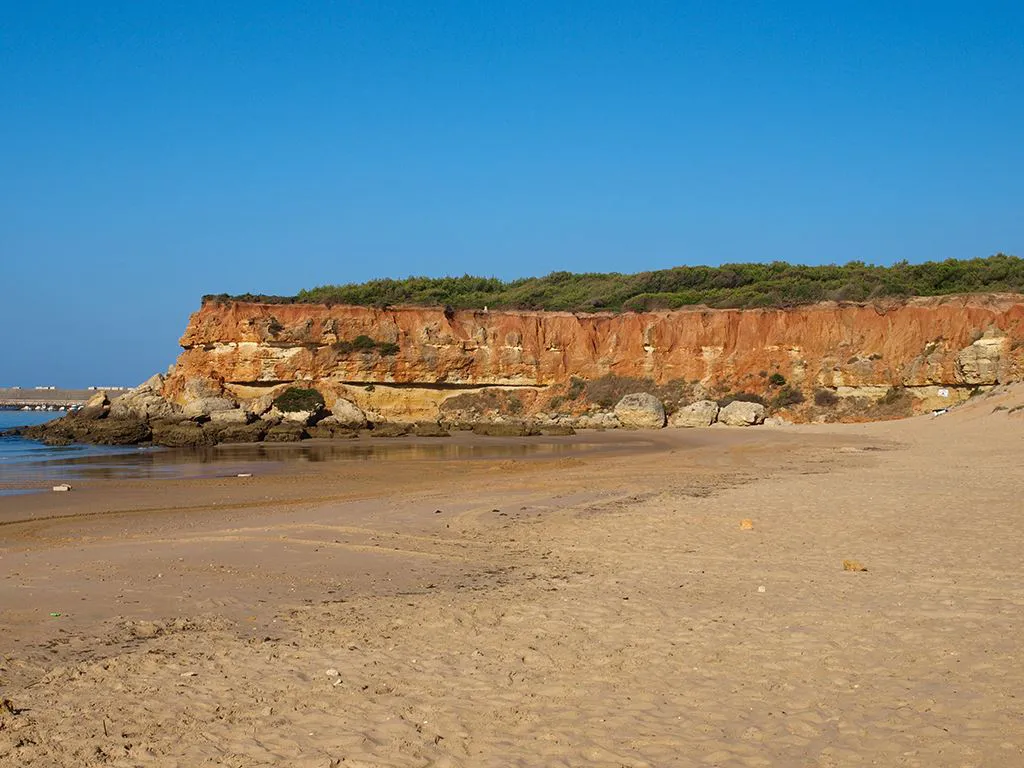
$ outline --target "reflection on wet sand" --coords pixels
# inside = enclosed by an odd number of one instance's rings
[[[258,467],[261,472],[278,471],[288,466],[303,463],[385,461],[450,461],[547,458],[618,449],[643,450],[654,446],[633,436],[619,440],[597,439],[593,436],[529,438],[479,438],[468,436],[442,442],[418,440],[414,438],[389,440],[385,443],[366,438],[342,442],[318,441],[284,444],[263,443],[243,444],[224,444],[210,447],[170,449],[155,447],[81,450],[79,446],[71,446],[65,451],[49,449],[34,455],[28,450],[21,460],[11,465],[0,465],[0,489],[10,493],[33,489],[51,481],[195,478],[222,476],[251,471]]]

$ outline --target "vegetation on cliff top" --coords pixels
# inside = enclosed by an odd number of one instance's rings
[[[913,264],[899,262],[889,267],[871,265],[856,261],[843,265],[803,266],[783,262],[690,266],[634,274],[554,272],[546,276],[509,281],[473,276],[434,278],[381,279],[358,284],[328,285],[301,291],[294,297],[251,295],[210,295],[204,301],[243,301],[273,303],[340,304],[367,306],[444,306],[459,309],[484,308],[593,312],[598,311],[641,311],[697,305],[725,308],[791,306],[828,300],[861,301],[886,297],[932,296],[967,293],[996,292],[1024,293],[1024,259],[999,253],[992,257]]]

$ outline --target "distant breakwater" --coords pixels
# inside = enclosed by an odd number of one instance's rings
[[[0,410],[27,410],[50,411],[65,411],[79,408],[85,404],[89,399],[97,394],[97,390],[79,389],[50,389],[40,390],[32,389],[0,388]]]

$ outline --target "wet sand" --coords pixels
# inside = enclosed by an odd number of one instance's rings
[[[1024,764],[1024,683],[1019,521],[1024,411],[1008,412],[1024,399],[1019,391],[979,401],[940,418],[864,425],[636,432],[643,445],[577,454],[463,461],[434,459],[310,463],[252,477],[92,481],[68,494],[0,498],[0,685],[11,706],[0,712],[0,765],[684,766],[979,766]],[[842,560],[858,560],[867,571],[843,571]]]

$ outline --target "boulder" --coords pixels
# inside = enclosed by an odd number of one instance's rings
[[[139,386],[122,394],[114,399],[110,405],[110,418],[135,418],[145,420],[174,417],[179,413],[179,408],[163,398],[161,394],[165,378],[160,374],[156,374]]]
[[[209,414],[210,422],[215,425],[240,424],[248,424],[252,419],[252,415],[247,411],[240,408],[235,408],[230,410],[214,411]]]
[[[576,430],[571,426],[564,424],[548,424],[550,425],[545,425],[540,428],[540,433],[545,436],[570,436],[576,434]]]
[[[534,425],[520,422],[504,422],[506,423],[476,424],[472,428],[473,434],[496,437],[512,437],[535,436],[541,433]]]
[[[301,424],[294,422],[284,422],[270,428],[263,439],[267,442],[296,442],[300,441],[307,436],[305,430]]]
[[[451,432],[456,431],[464,432],[473,430],[474,423],[462,421],[441,421],[439,426]]]
[[[359,437],[358,431],[334,424],[324,424],[322,421],[305,429],[310,438],[335,440],[344,439],[354,439]]]
[[[186,402],[199,399],[222,397],[224,393],[223,385],[220,381],[209,378],[201,377],[191,377],[185,382],[183,390],[184,397]]]
[[[216,438],[218,443],[244,443],[259,442],[263,440],[268,428],[267,424],[260,422],[248,424],[227,424],[219,428],[216,432]]]
[[[132,391],[141,394],[161,394],[163,389],[165,378],[162,374],[156,373],[144,382],[136,387]]]
[[[25,429],[24,435],[48,445],[66,445],[73,442],[112,445],[132,445],[148,441],[151,435],[150,426],[138,418],[83,418],[74,413],[64,418]]]
[[[371,435],[373,437],[384,438],[399,437],[409,434],[412,430],[412,425],[405,423],[379,423],[374,425]]]
[[[718,419],[720,409],[717,403],[711,400],[699,400],[678,410],[672,417],[670,421],[671,426],[684,428],[695,427],[708,427]]]
[[[117,418],[133,417],[147,420],[157,418],[168,418],[180,415],[180,409],[159,395],[133,395],[130,391],[112,401],[110,412],[110,417]]]
[[[615,407],[614,412],[621,425],[628,428],[643,429],[658,429],[664,427],[666,418],[663,404],[655,397],[647,393],[632,393],[624,396]]]
[[[323,410],[282,411],[274,407],[260,418],[281,423],[290,423],[305,426],[318,421]]]
[[[764,422],[766,411],[765,406],[758,403],[736,400],[721,408],[718,415],[718,421],[729,426],[747,426],[760,424]]]
[[[569,425],[579,429],[613,429],[622,426],[618,418],[614,413],[606,412],[596,412],[598,413],[585,414],[575,417]]]
[[[450,436],[450,432],[446,429],[436,422],[419,422],[414,425],[413,431],[415,435],[419,437],[446,437]]]
[[[175,423],[171,422],[161,422],[153,424],[152,433],[153,444],[169,447],[198,447],[214,445],[218,440],[217,431],[188,421]]]
[[[98,392],[89,399],[82,408],[69,414],[69,418],[83,421],[101,419],[108,416],[110,409],[110,402],[105,392]]]
[[[88,399],[84,406],[85,408],[94,407],[102,407],[109,406],[110,402],[105,391],[99,391]]]
[[[274,387],[258,397],[251,399],[244,404],[245,409],[257,417],[262,417],[272,409],[274,400],[283,392],[287,389],[289,385],[283,384]]]
[[[997,332],[988,331],[979,339],[967,347],[958,352],[955,362],[955,374],[958,382],[970,385],[991,385],[999,382],[999,369],[1006,337]]]
[[[87,429],[81,432],[76,431],[76,439],[80,442],[87,442],[106,445],[133,445],[148,441],[151,436],[150,427],[140,419],[116,419],[108,418],[100,421],[95,421],[88,425]]]
[[[318,423],[329,423],[333,425],[337,425],[351,429],[360,429],[366,426],[367,421],[366,416],[363,411],[350,401],[342,398],[338,398],[331,407],[331,414]]]
[[[202,397],[188,400],[183,407],[183,414],[189,418],[211,418],[216,413],[237,410],[237,404],[231,399],[224,397]]]

